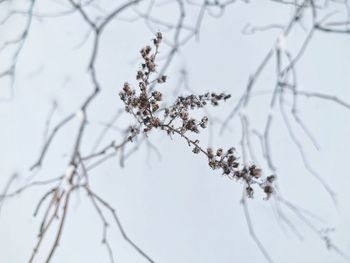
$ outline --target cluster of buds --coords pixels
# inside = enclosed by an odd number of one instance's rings
[[[156,72],[156,66],[155,61],[159,45],[161,43],[162,37],[161,33],[157,33],[156,37],[153,41],[156,50],[153,53],[151,47],[147,46],[141,49],[140,51],[143,61],[141,65],[141,69],[137,71],[136,78],[138,82],[139,92],[132,88],[129,83],[124,83],[123,89],[119,94],[121,99],[125,105],[125,110],[133,115],[144,128],[143,131],[148,132],[153,128],[157,128],[162,124],[159,118],[155,116],[160,107],[159,103],[162,101],[162,93],[155,90],[150,93],[149,86],[152,82],[162,83],[166,83],[166,76],[162,75],[154,80],[150,81],[151,74]]]
[[[155,58],[156,54],[152,54],[151,52],[152,48],[150,46],[146,46],[140,50],[141,55],[144,60],[144,63],[142,63],[142,72],[141,70],[137,72],[137,74],[136,78],[139,80],[145,78],[145,77],[148,78],[148,77],[151,72],[155,72],[156,66],[155,62]]]
[[[266,199],[269,199],[270,197],[274,192],[275,191],[273,185],[276,179],[276,176],[274,175],[269,175],[271,176],[267,176],[267,177],[263,183],[259,185],[263,188],[263,190],[266,195]]]
[[[239,164],[235,155],[235,149],[231,148],[224,152],[225,151],[221,148],[220,148],[215,151],[211,148],[208,148],[206,154],[207,152],[208,162],[209,166],[213,169],[222,169],[223,174],[228,176],[231,177],[235,176],[235,173],[240,170],[238,170]]]
[[[173,106],[170,107],[166,113],[169,114],[176,114],[176,110],[180,112],[183,111],[187,111],[190,109],[197,109],[205,107],[209,101],[214,107],[218,105],[220,101],[224,100],[225,101],[231,97],[231,95],[230,94],[220,93],[221,94],[211,93],[208,92],[202,95],[193,95],[193,94],[185,97],[181,96],[178,97]],[[171,115],[169,116],[172,117]]]
[[[141,65],[142,70],[138,71],[137,74],[136,79],[139,80],[144,81],[146,86],[148,85],[148,79],[151,73],[153,73],[156,71],[156,67],[155,60],[158,53],[158,49],[160,44],[162,40],[162,35],[159,31],[153,40],[153,43],[155,47],[155,51],[156,52],[152,53],[152,49],[149,45],[145,47],[140,50],[141,55],[144,61]],[[163,76],[157,80],[160,84],[166,81],[166,78],[167,77]]]
[[[269,176],[265,179],[261,179],[262,175],[262,169],[258,168],[253,164],[249,166],[241,166],[235,154],[235,149],[231,148],[226,151],[224,151],[221,147],[214,152],[212,148],[208,148],[207,151],[208,163],[211,168],[215,170],[218,169],[222,169],[222,174],[232,179],[241,180],[245,182],[246,186],[246,193],[248,197],[253,198],[254,190],[251,185],[257,184],[261,187],[266,195],[266,199],[268,199],[274,191],[273,184],[275,177],[274,175]]]
[[[158,48],[160,43],[161,43],[163,36],[162,38],[162,34],[161,32],[157,32],[155,38],[153,40],[153,44],[154,44],[156,48]]]
[[[224,93],[219,94],[213,93],[206,93],[203,95],[190,95],[185,97],[181,96],[178,97],[173,105],[164,109],[164,115],[165,119],[168,119],[168,124],[172,123],[177,119],[181,121],[181,123],[177,129],[183,134],[189,131],[196,133],[199,133],[199,128],[206,128],[208,123],[208,118],[206,115],[199,120],[190,117],[189,111],[194,109],[198,109],[202,108],[206,106],[209,101],[213,106],[217,106],[221,100],[226,101],[231,96]]]
[[[274,191],[273,184],[275,177],[271,176],[265,179],[261,179],[262,171],[253,164],[248,167],[240,165],[234,148],[231,148],[226,151],[220,148],[214,151],[210,148],[205,150],[199,146],[199,140],[192,140],[187,136],[186,132],[200,133],[200,128],[205,129],[208,123],[208,118],[205,116],[200,119],[197,119],[190,116],[190,111],[203,108],[207,105],[217,106],[221,101],[225,101],[231,97],[229,94],[221,93],[207,93],[200,95],[179,96],[171,106],[160,109],[160,103],[163,98],[162,93],[154,89],[154,84],[166,82],[166,76],[161,76],[150,81],[150,76],[156,72],[156,66],[155,61],[162,38],[161,32],[157,34],[153,41],[155,48],[153,52],[150,46],[143,47],[140,52],[143,60],[140,70],[136,73],[136,79],[138,82],[139,92],[132,88],[129,83],[125,83],[122,90],[119,95],[125,106],[125,110],[133,115],[138,122],[140,128],[131,127],[129,132],[131,141],[142,130],[145,134],[155,127],[166,131],[168,135],[178,134],[185,138],[195,154],[202,153],[207,156],[209,166],[215,170],[222,169],[222,174],[232,179],[244,181],[246,186],[246,192],[248,197],[253,197],[254,192],[252,186],[254,184],[258,184],[266,194],[268,199]],[[160,117],[164,110],[164,115],[161,121]]]
[[[140,129],[136,126],[130,126],[128,130],[128,135],[129,133],[128,139],[129,141],[133,141],[133,138],[137,136],[140,133]]]

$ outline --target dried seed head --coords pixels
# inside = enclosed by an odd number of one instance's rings
[[[262,170],[258,168],[254,165],[253,165],[251,166],[250,166],[249,170],[251,175],[256,178],[262,177],[261,176],[262,174]]]
[[[276,176],[275,175],[272,175],[268,176],[266,180],[270,183],[272,183],[276,180]]]
[[[264,186],[263,191],[264,189],[264,193],[266,193],[267,197],[266,195],[266,199],[268,199],[274,191],[274,189],[269,183],[268,185]]]
[[[193,153],[198,154],[200,152],[200,148],[197,146],[195,146],[192,151]]]
[[[222,148],[219,148],[216,153],[216,154],[218,157],[222,156],[223,150]]]
[[[180,134],[185,138],[192,149],[193,153],[198,154],[202,152],[208,156],[208,164],[213,170],[220,169],[223,175],[231,179],[242,180],[247,187],[245,189],[248,197],[252,198],[254,193],[253,184],[259,184],[267,195],[267,198],[273,193],[274,189],[272,184],[275,179],[273,175],[266,178],[266,180],[256,180],[262,176],[262,170],[254,165],[247,167],[241,166],[238,159],[235,155],[235,149],[232,147],[225,151],[221,147],[214,151],[212,148],[208,148],[206,152],[200,147],[198,140],[193,140],[185,135],[186,132],[191,132],[200,133],[199,128],[206,128],[208,123],[208,117],[196,118],[192,117],[189,110],[201,109],[210,104],[217,106],[220,102],[225,101],[232,96],[224,93],[207,93],[200,95],[179,96],[171,106],[164,108],[164,117],[160,118],[160,104],[162,100],[162,93],[155,89],[153,85],[166,82],[167,77],[164,75],[151,79],[156,71],[156,61],[159,45],[162,39],[162,35],[159,31],[153,40],[154,50],[149,45],[140,50],[143,60],[140,68],[137,72],[136,77],[139,87],[139,91],[134,90],[126,81],[119,95],[125,105],[125,110],[131,113],[137,119],[139,126],[130,128],[130,133],[129,137],[131,141],[142,130],[145,134],[153,129],[159,129],[163,130],[170,136],[176,134]]]
[[[247,186],[246,189],[247,197],[249,198],[253,198],[254,192],[253,188],[251,186]]]

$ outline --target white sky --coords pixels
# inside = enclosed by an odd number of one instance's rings
[[[91,173],[91,183],[99,193],[115,207],[129,236],[157,262],[177,263],[198,262],[204,263],[261,262],[265,260],[249,235],[240,201],[242,190],[241,184],[220,176],[220,172],[210,170],[204,157],[194,155],[183,140],[156,133],[149,137],[161,153],[161,159],[143,147],[127,160],[124,168],[120,168],[117,157]],[[9,175],[16,172],[21,175],[15,186],[20,186],[31,174],[28,169],[37,157],[42,145],[46,119],[54,99],[58,102],[58,108],[52,120],[55,124],[69,113],[78,110],[78,106],[90,92],[91,86],[86,69],[92,39],[78,49],[77,47],[87,32],[78,15],[68,17],[34,21],[29,38],[20,57],[13,101],[0,104],[1,127],[0,132],[0,186],[4,185]],[[336,230],[329,236],[345,252],[350,252],[350,222],[348,158],[350,154],[350,117],[348,110],[330,102],[302,98],[299,103],[299,113],[320,144],[320,151],[315,150],[302,132],[297,130],[312,167],[325,179],[337,194],[338,204],[336,208],[324,189],[303,167],[300,156],[280,118],[279,110],[275,112],[277,121],[271,134],[272,154],[276,165],[281,191],[287,199],[311,211],[323,220],[313,219],[317,229],[330,227]],[[279,35],[279,31],[275,30],[248,35],[240,34],[246,24],[259,25],[288,21],[289,8],[262,2],[246,4],[240,2],[228,7],[224,16],[218,19],[206,17],[203,22],[199,42],[192,40],[181,49],[168,72],[169,82],[162,87],[169,102],[181,69],[188,69],[190,86],[197,94],[209,91],[224,91],[232,94],[232,98],[226,105],[210,112],[216,117],[224,119],[240,97],[250,76]],[[152,35],[142,22],[127,23],[117,20],[109,26],[103,36],[97,63],[98,75],[104,91],[90,109],[90,131],[85,139],[86,150],[90,150],[103,125],[121,105],[118,93],[124,81],[133,81],[141,47],[150,42]],[[256,198],[248,201],[256,231],[275,262],[347,262],[334,252],[327,250],[324,243],[292,213],[286,213],[304,238],[301,242],[289,229],[281,227],[273,208],[274,200],[264,201],[263,196],[257,193]],[[316,33],[297,69],[300,90],[316,91],[338,96],[346,101],[350,101],[350,47],[350,37]],[[108,262],[108,256],[100,241],[102,225],[85,194],[75,195],[61,241],[53,262]],[[35,243],[40,219],[31,217],[42,192],[40,188],[35,188],[5,203],[0,213],[0,262],[26,262]],[[78,123],[78,118],[60,132],[51,148],[37,179],[57,176],[64,173]],[[112,227],[109,235],[117,262],[146,262],[134,250],[123,241],[117,228]],[[251,124],[262,131],[266,115],[267,96],[254,96],[247,111]],[[234,120],[230,130],[212,141],[213,146],[236,146],[238,151],[241,132],[239,120]],[[275,79],[273,64],[270,64],[256,86],[257,90],[272,90]],[[292,40],[286,40],[286,46],[292,52],[299,46],[305,34],[302,29],[297,29]],[[39,2],[40,10],[55,10],[56,6]],[[170,7],[158,15],[164,19],[174,15]],[[6,85],[1,83],[0,95],[7,95]],[[106,139],[121,138],[112,130]],[[205,148],[208,140],[208,131],[201,138]],[[122,128],[129,123],[125,117],[117,126]],[[42,262],[47,248],[39,256],[36,262]],[[260,157],[259,141],[253,141]],[[259,156],[262,168],[268,173],[266,165]]]

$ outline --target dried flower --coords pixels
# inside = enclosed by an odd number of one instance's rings
[[[141,64],[141,69],[137,71],[136,78],[138,82],[139,92],[132,88],[129,83],[125,82],[119,95],[125,106],[125,110],[133,115],[138,120],[140,127],[130,127],[130,141],[139,133],[141,128],[145,134],[149,132],[153,129],[160,129],[164,131],[169,135],[177,134],[186,139],[187,143],[192,147],[192,152],[196,154],[203,152],[208,157],[208,164],[210,168],[216,170],[220,169],[223,175],[231,179],[242,180],[247,186],[245,190],[248,197],[252,199],[254,192],[253,185],[259,185],[267,195],[267,200],[274,191],[272,184],[276,177],[271,175],[264,181],[262,178],[262,170],[254,165],[246,166],[240,165],[239,160],[233,147],[229,148],[225,151],[222,147],[215,150],[209,147],[206,151],[201,148],[198,140],[191,140],[187,135],[188,132],[199,133],[201,129],[205,129],[208,124],[208,117],[204,116],[198,119],[191,116],[191,110],[204,108],[209,104],[216,106],[222,101],[225,101],[231,97],[231,94],[208,92],[201,95],[197,95],[179,96],[172,105],[162,109],[163,119],[159,117],[161,111],[160,104],[163,99],[162,93],[156,89],[156,85],[166,82],[167,78],[165,75],[159,76],[150,81],[150,79],[155,73],[157,66],[155,62],[158,51],[159,45],[162,39],[162,34],[158,32],[153,40],[155,48],[152,53],[152,49],[149,45],[140,50],[143,61]],[[150,86],[152,83],[152,90]]]

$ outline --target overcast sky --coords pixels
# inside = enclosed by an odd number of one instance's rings
[[[127,159],[124,168],[120,167],[117,156],[91,172],[91,183],[96,191],[115,207],[128,235],[157,262],[177,263],[198,262],[204,263],[253,262],[266,262],[249,233],[240,201],[242,194],[242,183],[230,180],[209,169],[206,158],[192,153],[184,140],[157,132],[148,137],[162,155],[150,150],[145,145]],[[42,146],[46,120],[55,100],[58,106],[51,121],[51,127],[68,114],[79,110],[79,106],[92,89],[87,69],[92,43],[91,36],[82,44],[88,30],[78,14],[56,18],[34,19],[29,37],[20,55],[12,101],[0,103],[0,190],[12,173],[20,174],[12,189],[17,188],[33,175],[28,169],[36,160]],[[350,190],[348,165],[350,153],[350,115],[347,109],[334,103],[323,100],[300,98],[298,112],[320,145],[317,151],[300,128],[296,130],[310,164],[332,188],[337,197],[337,206],[322,186],[305,168],[297,148],[291,139],[278,111],[271,135],[271,147],[280,189],[286,199],[312,212],[316,216],[310,219],[318,230],[334,228],[330,235],[334,243],[345,252],[350,252]],[[167,101],[171,102],[183,70],[188,71],[188,82],[190,89],[199,94],[208,91],[232,93],[232,99],[221,107],[209,111],[214,118],[223,120],[236,104],[246,86],[249,75],[254,71],[280,34],[279,28],[244,36],[241,31],[247,24],[264,26],[273,23],[286,23],[291,13],[290,7],[263,1],[249,4],[238,2],[229,6],[220,18],[206,16],[202,22],[199,40],[192,39],[178,52],[167,73],[169,81],[161,87]],[[84,149],[90,151],[104,126],[122,105],[118,94],[125,80],[134,83],[134,76],[140,61],[138,49],[151,42],[153,35],[141,20],[133,22],[117,20],[108,26],[102,37],[97,64],[98,75],[103,91],[90,109],[89,130],[85,139]],[[264,196],[257,191],[255,198],[249,201],[252,220],[257,234],[275,262],[347,262],[333,250],[327,250],[325,243],[290,211],[284,210],[301,235],[297,236],[277,218],[274,200],[263,200]],[[348,35],[332,35],[316,32],[308,48],[297,67],[299,90],[325,92],[350,102],[350,39]],[[101,241],[102,224],[85,193],[73,195],[71,208],[59,247],[52,262],[108,262],[108,255]],[[0,262],[26,262],[35,244],[40,220],[31,216],[45,188],[34,188],[6,202],[0,210]],[[37,180],[58,176],[65,172],[74,137],[79,123],[77,118],[59,133],[51,147],[42,169],[35,176]],[[220,124],[215,124],[211,141],[208,128],[200,138],[204,146],[225,147],[235,146],[240,155],[241,125],[237,118],[223,134],[219,136]],[[117,262],[146,262],[122,238],[116,227],[112,227],[109,236]],[[246,113],[255,129],[263,131],[268,111],[268,95],[253,96]],[[275,78],[274,64],[270,63],[255,86],[258,91],[270,91],[274,88]],[[300,25],[285,42],[285,48],[294,54],[307,33]],[[122,139],[118,130],[129,124],[131,120],[124,116],[107,135],[105,142]],[[270,172],[262,157],[258,139],[253,137],[258,161],[266,176]],[[56,12],[61,10],[59,5],[38,2],[38,12]],[[157,15],[159,19],[173,19],[175,6],[166,6]],[[21,26],[15,19],[10,28],[2,29],[1,42]],[[10,93],[6,80],[1,80],[0,96],[7,97]],[[36,262],[42,262],[52,241],[48,240]],[[166,54],[166,45],[160,47],[160,57]],[[182,86],[180,94],[189,94]],[[123,18],[131,17],[131,13],[124,13]]]

